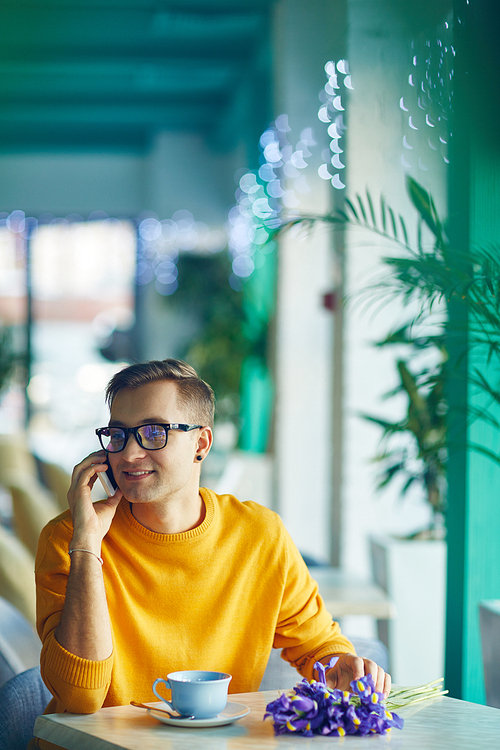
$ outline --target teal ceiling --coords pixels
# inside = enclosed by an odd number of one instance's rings
[[[250,120],[266,119],[269,98],[270,56],[268,45],[272,0],[60,0],[0,0],[0,151],[99,149],[147,150],[155,133],[161,130],[177,130],[202,133],[215,144],[231,146],[231,129],[245,128]]]

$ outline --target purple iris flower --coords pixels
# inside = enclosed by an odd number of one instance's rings
[[[366,735],[372,733],[385,734],[393,728],[402,729],[404,722],[397,714],[389,712],[383,704],[384,694],[376,692],[372,676],[368,675],[360,679],[351,682],[351,692],[327,688],[326,683],[326,669],[319,661],[314,666],[319,675],[319,680],[308,681],[304,679],[287,695],[283,694],[277,699],[267,705],[264,719],[273,718],[275,735],[294,733],[309,737],[315,734],[336,736],[353,735]],[[333,666],[338,657],[334,657],[326,668]]]
[[[362,679],[356,680],[351,682],[351,686],[352,692],[364,698],[368,698],[375,693],[375,686],[372,675],[368,674]]]
[[[315,662],[314,669],[318,672],[319,676],[318,681],[325,685],[326,685],[326,670],[332,668],[338,662],[339,658],[338,656],[334,656],[326,666],[320,661]]]

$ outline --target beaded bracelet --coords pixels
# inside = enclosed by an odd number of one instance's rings
[[[74,549],[68,550],[68,554],[71,555],[73,552],[78,551],[82,551],[90,554],[97,558],[102,567],[103,563],[103,559],[95,553],[89,550],[85,549],[76,548]]]

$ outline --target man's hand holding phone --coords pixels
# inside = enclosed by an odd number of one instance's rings
[[[104,451],[99,451],[91,454],[74,468],[70,488],[68,492],[68,501],[72,516],[74,530],[71,546],[89,549],[96,554],[99,554],[102,540],[108,532],[117,507],[122,497],[122,491],[117,488],[107,499],[92,503],[91,491],[97,479],[109,469]],[[113,489],[108,476],[109,490]]]

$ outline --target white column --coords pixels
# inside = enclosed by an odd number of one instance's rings
[[[281,237],[279,243],[276,344],[276,373],[277,399],[275,441],[278,510],[301,552],[328,561],[330,548],[331,456],[332,330],[333,324],[332,313],[323,306],[323,297],[332,287],[331,231],[320,225],[310,235],[300,238],[290,232]],[[330,207],[332,185],[318,176],[317,170],[321,163],[321,152],[329,143],[325,124],[318,120],[319,94],[326,81],[324,66],[334,53],[334,14],[331,2],[320,0],[304,3],[300,0],[287,0],[278,5],[275,30],[276,115],[286,114],[291,131],[286,134],[294,149],[304,135],[304,129],[310,128],[317,144],[310,146],[311,155],[304,176],[309,188],[308,192],[298,191],[305,186],[290,177],[284,187],[293,192],[291,203],[301,214],[327,212]]]

